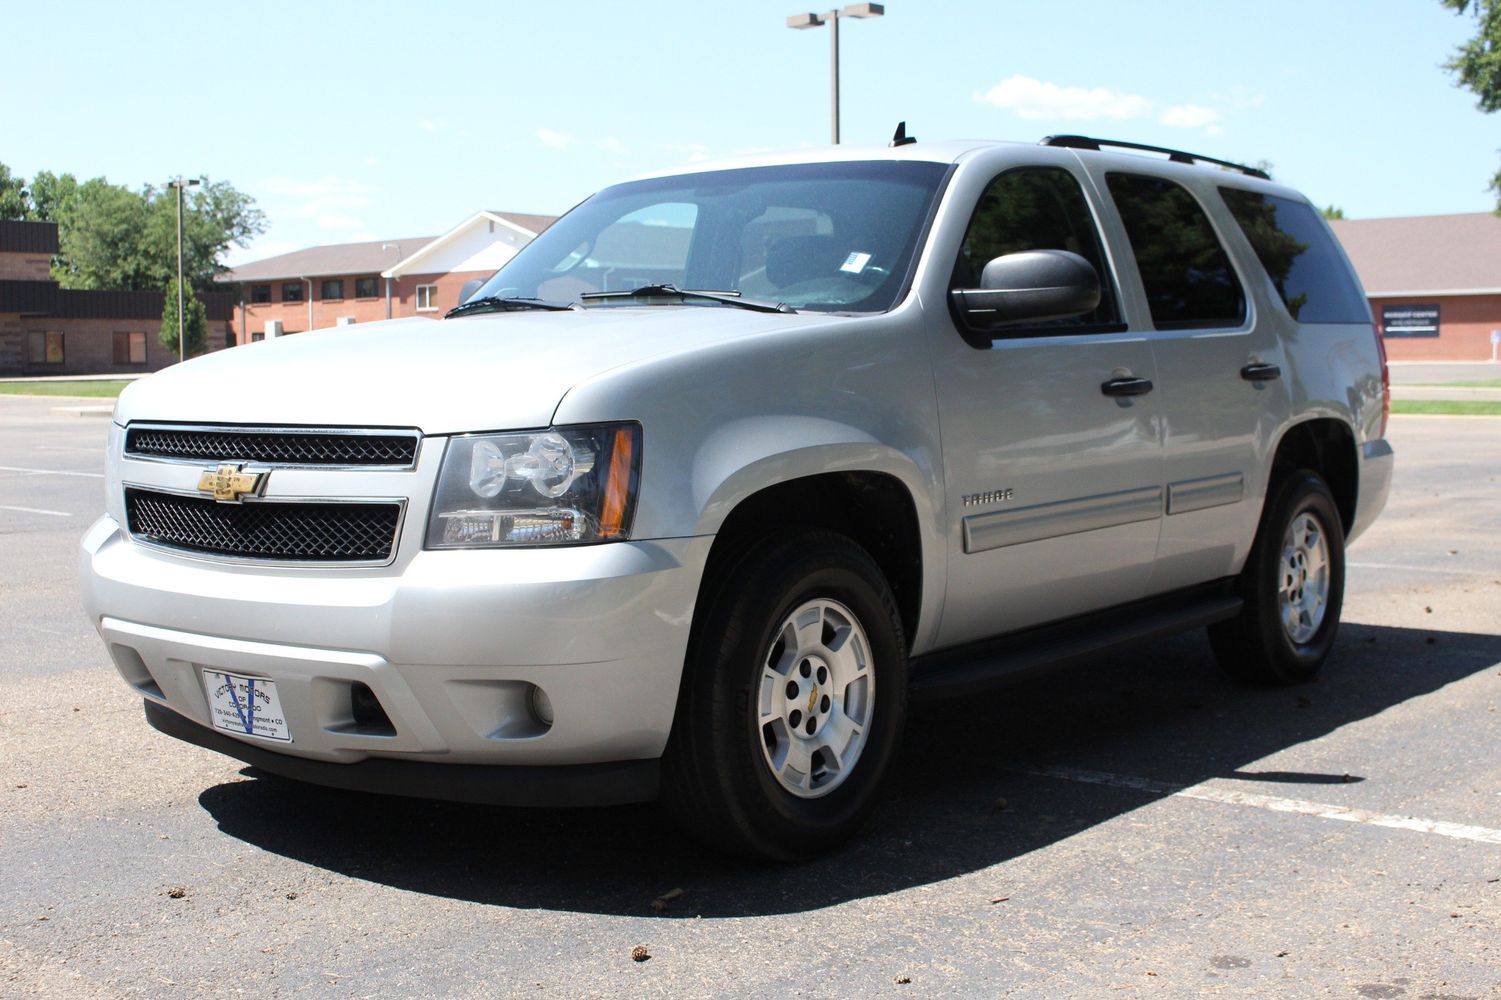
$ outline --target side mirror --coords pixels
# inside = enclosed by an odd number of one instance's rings
[[[1101,299],[1100,279],[1091,264],[1079,255],[1063,250],[1038,250],[1010,254],[990,260],[982,271],[979,289],[956,289],[951,293],[958,311],[973,323],[986,326],[1045,321],[1076,317],[1094,311]]]

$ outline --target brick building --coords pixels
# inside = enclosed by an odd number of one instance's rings
[[[56,223],[0,221],[0,375],[24,376],[154,372],[176,361],[176,355],[162,346],[158,338],[164,307],[163,291],[100,291],[63,289],[50,278],[50,259],[59,249]],[[208,320],[207,349],[213,350],[232,345],[233,296],[226,293],[201,294]]]
[[[309,330],[394,317],[425,316],[437,319],[458,303],[462,287],[470,280],[487,278],[554,220],[551,216],[481,211],[439,237],[422,237],[313,247],[249,263],[230,271],[220,280],[235,285],[237,302],[235,337],[242,343]]]
[[[1501,218],[1489,213],[1462,214],[1356,220],[1334,220],[1331,224],[1359,274],[1371,304],[1373,318],[1382,330],[1389,358],[1395,361],[1474,361],[1492,358],[1492,331],[1501,330]]]

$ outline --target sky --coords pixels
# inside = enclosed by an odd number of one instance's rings
[[[0,160],[22,177],[44,169],[138,187],[182,174],[224,180],[254,197],[269,225],[231,264],[319,244],[438,235],[482,209],[556,215],[602,186],[639,174],[754,151],[815,147],[829,142],[829,29],[789,30],[793,0],[644,0],[345,2],[168,3],[0,0],[5,70],[0,87]],[[891,0],[882,18],[841,21],[842,138],[846,144],[885,144],[900,119],[919,141],[958,138],[1032,140],[1068,131],[1162,145],[1241,162],[1268,161],[1274,177],[1355,218],[1489,211],[1496,199],[1486,188],[1501,159],[1501,115],[1484,116],[1441,64],[1475,29],[1473,17],[1455,15],[1435,0],[1068,0]]]

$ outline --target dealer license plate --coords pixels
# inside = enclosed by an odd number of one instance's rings
[[[268,679],[243,676],[205,668],[203,672],[207,689],[211,721],[216,728],[240,735],[248,735],[291,743],[292,739],[274,683]]]

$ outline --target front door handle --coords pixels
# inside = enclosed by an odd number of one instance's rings
[[[1126,397],[1143,395],[1152,391],[1153,385],[1151,380],[1138,377],[1118,377],[1109,380],[1101,384],[1101,390],[1104,395],[1115,397]]]
[[[1281,376],[1280,368],[1277,364],[1261,363],[1251,363],[1240,369],[1240,377],[1245,380],[1254,382],[1275,380]]]

